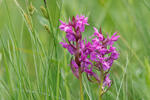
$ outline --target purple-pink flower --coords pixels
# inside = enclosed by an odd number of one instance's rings
[[[85,28],[85,25],[89,25],[88,22],[88,17],[82,16],[77,15],[76,18],[76,23],[75,27],[76,29],[79,28],[80,32],[84,32]]]
[[[104,37],[103,36],[102,34],[98,32],[98,31],[95,27],[93,28],[95,32],[94,33],[93,35],[98,37],[100,42],[101,41],[102,41]]]
[[[111,80],[109,79],[109,75],[108,73],[114,61],[119,58],[119,53],[117,52],[116,47],[113,46],[114,42],[118,40],[119,36],[117,33],[114,33],[110,38],[107,34],[107,37],[103,37],[105,36],[102,34],[101,28],[99,32],[98,29],[94,27],[94,33],[90,38],[92,39],[91,42],[87,41],[86,38],[82,39],[82,34],[85,30],[85,25],[89,25],[88,22],[88,17],[82,16],[77,15],[77,16],[72,18],[68,23],[64,23],[64,22],[60,20],[61,24],[59,27],[62,31],[66,32],[66,37],[64,40],[64,42],[60,42],[61,45],[68,50],[71,55],[73,55],[71,60],[70,63],[71,69],[74,75],[78,78],[79,78],[79,68],[81,69],[81,73],[86,73],[89,80],[93,82],[93,78],[95,78],[94,82],[100,83],[102,79],[99,78],[98,72],[103,73],[105,77],[103,77],[104,79],[103,85],[104,87],[106,86],[110,87],[111,85]]]
[[[111,85],[111,80],[109,78],[109,74],[107,74],[105,78],[103,83],[103,87],[107,86],[110,87]]]

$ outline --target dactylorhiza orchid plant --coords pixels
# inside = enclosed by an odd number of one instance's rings
[[[62,31],[66,32],[66,36],[60,44],[62,45],[62,47],[66,48],[72,56],[71,60],[70,61],[70,66],[73,73],[80,81],[80,90],[81,100],[83,100],[82,80],[82,73],[86,73],[87,77],[90,82],[98,83],[100,87],[99,99],[101,100],[102,95],[108,90],[111,85],[112,82],[109,77],[109,72],[114,61],[114,60],[118,59],[119,53],[117,52],[115,47],[113,46],[114,42],[118,40],[119,36],[116,36],[117,33],[115,33],[110,37],[107,35],[108,36],[105,38],[102,33],[101,28],[100,28],[99,32],[98,29],[94,27],[94,34],[88,38],[92,39],[91,43],[87,41],[85,37],[83,40],[82,36],[82,32],[83,33],[85,29],[85,25],[89,25],[88,22],[88,17],[82,16],[77,15],[77,16],[72,18],[72,20],[70,20],[70,18],[68,23],[64,23],[64,22],[60,20],[61,24],[59,27]]]

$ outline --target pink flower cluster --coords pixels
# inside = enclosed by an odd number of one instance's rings
[[[119,53],[117,52],[115,47],[113,46],[114,42],[118,40],[119,36],[115,35],[118,33],[114,33],[110,38],[107,34],[107,37],[105,38],[102,33],[101,28],[100,28],[99,32],[98,29],[94,27],[94,34],[90,37],[92,40],[93,41],[89,42],[85,39],[87,38],[82,39],[82,33],[83,33],[85,29],[85,25],[89,25],[88,22],[88,18],[86,17],[77,15],[77,16],[72,18],[68,23],[65,23],[60,20],[61,24],[59,28],[63,31],[66,32],[66,37],[63,42],[60,43],[61,45],[69,51],[72,56],[73,54],[73,56],[70,62],[71,69],[74,75],[78,78],[79,76],[79,68],[81,68],[81,73],[85,72],[87,76],[88,79],[93,82],[96,80],[96,82],[100,83],[101,80],[97,73],[104,71],[103,84],[104,88],[106,86],[110,87],[111,85],[111,80],[109,79],[109,75],[108,73],[114,61],[114,60],[118,59]],[[95,78],[94,80],[92,79]]]

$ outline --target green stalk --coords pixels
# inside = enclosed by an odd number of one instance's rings
[[[79,67],[79,76],[80,88],[80,100],[84,100],[83,92],[82,85],[82,78],[81,71],[81,67]]]
[[[59,63],[58,61],[58,65],[57,76],[57,82],[56,95],[56,100],[59,100],[59,90],[60,78],[60,71],[59,73],[60,69]]]
[[[99,100],[102,100],[102,96],[103,90],[102,91],[103,81],[103,70],[101,70],[100,79],[101,79],[100,83],[99,96]]]

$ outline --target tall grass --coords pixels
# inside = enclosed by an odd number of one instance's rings
[[[0,0],[0,100],[44,100],[42,99],[51,100],[78,100],[80,95],[79,92],[79,82],[73,75],[70,69],[69,64],[71,56],[69,55],[67,51],[62,48],[59,43],[65,35],[58,29],[59,23],[59,19],[66,21],[68,21],[68,18],[77,14],[83,14],[89,17],[89,22],[90,26],[86,27],[86,31],[83,35],[86,37],[90,36],[93,32],[92,28],[93,26],[97,27],[102,26],[103,33],[109,32],[107,33],[111,34],[116,31],[118,31],[121,37],[117,44],[115,44],[120,52],[120,57],[118,61],[116,61],[112,68],[111,73],[111,79],[113,80],[113,84],[109,91],[103,96],[103,100],[149,100],[150,98],[149,93],[150,95],[150,55],[150,45],[149,47],[150,39],[150,28],[149,30],[150,22],[150,9],[148,0],[105,0],[57,0],[47,0],[46,4],[43,0],[36,1],[38,0]],[[83,74],[83,84],[84,96],[85,100],[98,100],[98,86],[89,82],[85,77],[87,77]],[[41,6],[46,9],[44,13],[42,9],[41,11]],[[43,15],[47,13],[47,17]]]

